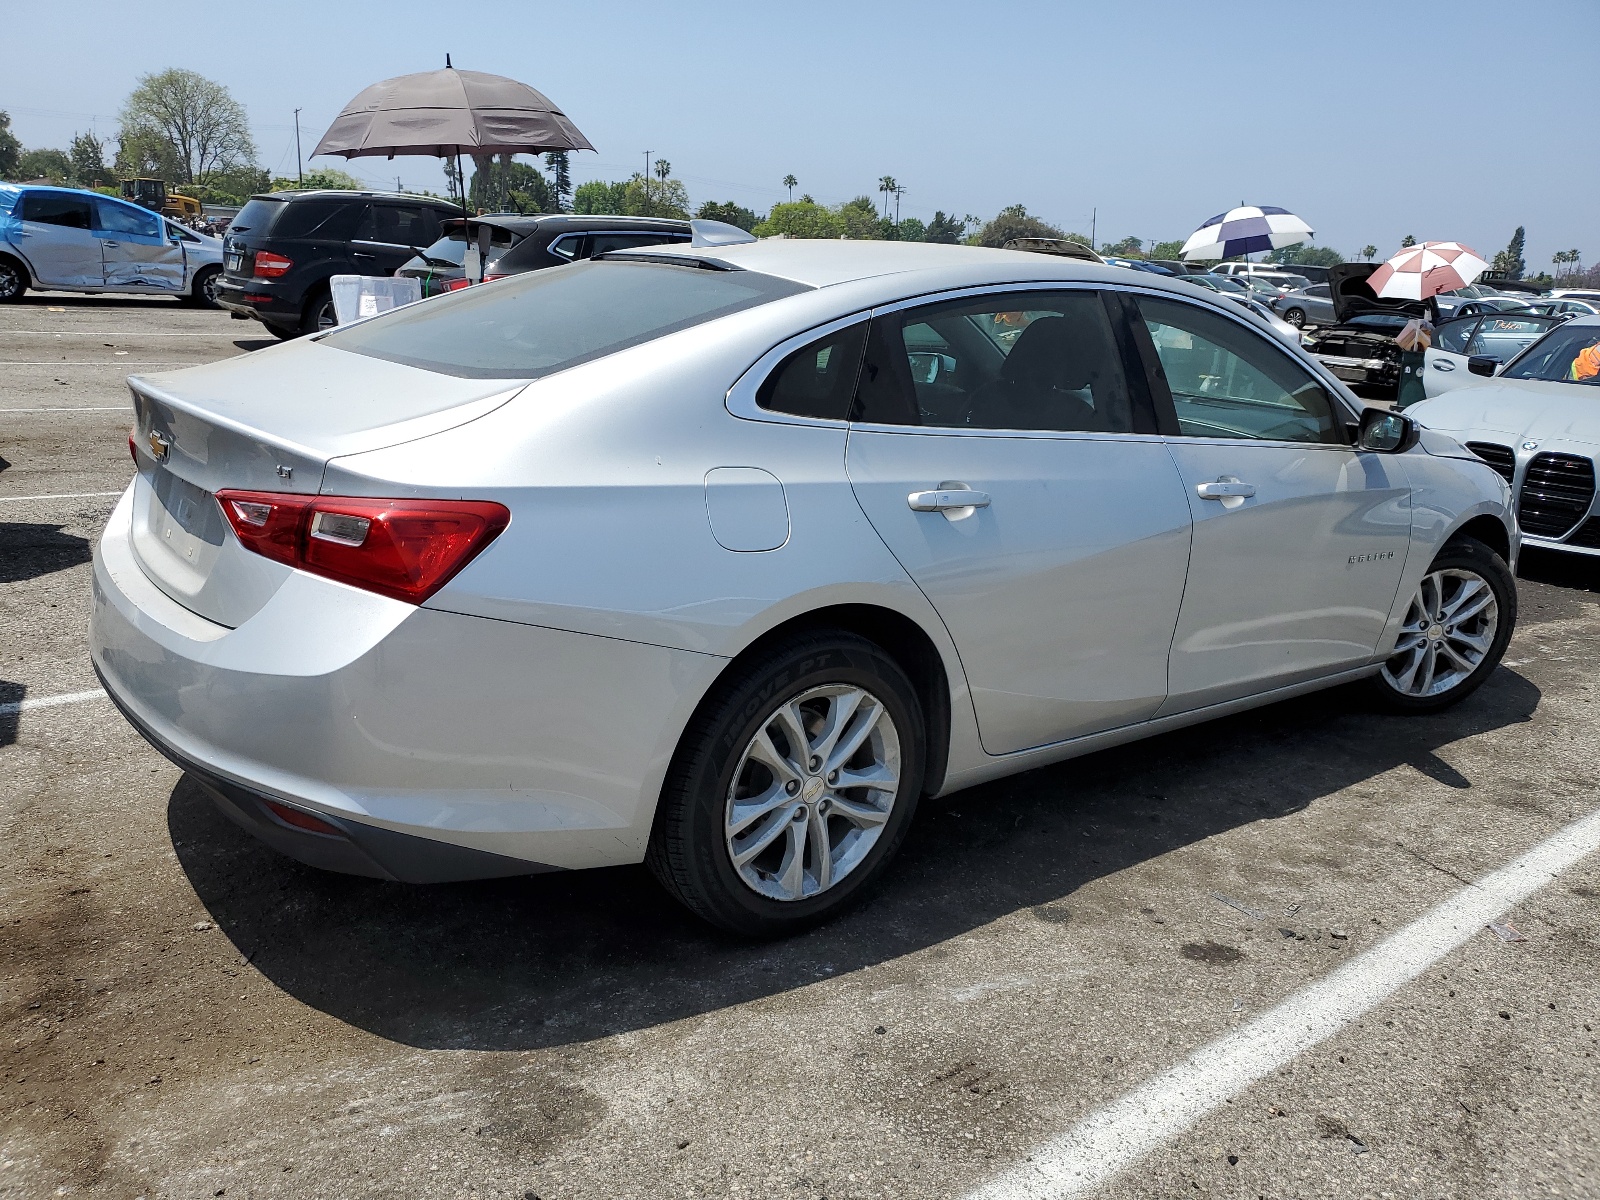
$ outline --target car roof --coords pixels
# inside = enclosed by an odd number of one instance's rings
[[[320,189],[289,189],[281,191],[254,194],[249,199],[291,201],[301,199],[324,197],[336,198],[389,199],[427,203],[436,206],[460,209],[459,203],[442,197],[380,190]]]
[[[1210,297],[1183,282],[1183,278],[1034,252],[923,242],[773,238],[722,246],[662,245],[627,252],[629,258],[677,258],[726,263],[731,267],[759,272],[818,288],[876,279],[893,280],[893,286],[881,290],[908,295],[952,288],[1035,282],[1080,282],[1134,286],[1210,303]],[[1218,298],[1218,305],[1233,302]]]
[[[604,229],[637,229],[643,232],[690,232],[691,227],[688,221],[666,218],[595,214],[545,214],[537,218],[541,228],[581,231]]]

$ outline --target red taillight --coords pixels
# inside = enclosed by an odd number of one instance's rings
[[[293,265],[292,260],[287,257],[266,251],[258,251],[255,257],[253,274],[258,277],[275,278],[283,275],[289,271]]]
[[[341,837],[345,836],[342,830],[330,823],[309,813],[269,800],[262,800],[266,807],[276,816],[287,824],[305,830],[321,834]]]
[[[510,512],[499,503],[478,501],[399,500],[314,496],[228,490],[217,492],[217,499],[236,536],[244,547],[287,565],[418,605],[438,590],[509,524]]]
[[[471,286],[471,281],[466,278],[446,282],[442,290],[446,292],[451,292]]]
[[[509,277],[509,273],[484,273],[483,282],[485,283]]]

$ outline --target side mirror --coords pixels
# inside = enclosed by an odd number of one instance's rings
[[[1467,366],[1470,373],[1486,377],[1492,377],[1500,365],[1499,360],[1493,357],[1484,355],[1474,355],[1468,358]]]
[[[1356,440],[1357,447],[1362,450],[1381,453],[1401,453],[1415,445],[1420,436],[1420,427],[1415,420],[1400,413],[1369,407],[1362,414]]]

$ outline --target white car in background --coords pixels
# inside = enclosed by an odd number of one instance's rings
[[[1524,349],[1569,318],[1522,312],[1504,312],[1462,317],[1441,323],[1436,329],[1432,344],[1424,353],[1423,383],[1426,396],[1431,397],[1498,371]],[[1481,360],[1476,368],[1471,365],[1474,358]]]
[[[1600,317],[1581,317],[1558,325],[1515,357],[1494,378],[1481,380],[1411,406],[1406,412],[1427,428],[1449,434],[1493,466],[1512,485],[1525,545],[1589,555],[1600,555],[1600,512],[1596,505],[1596,461],[1600,456],[1600,369],[1586,374],[1592,366],[1600,368]]]

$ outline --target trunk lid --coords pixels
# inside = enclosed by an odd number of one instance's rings
[[[522,381],[461,379],[338,350],[312,342],[299,342],[179,372],[129,378],[137,417],[133,432],[141,464],[134,491],[133,550],[145,574],[174,600],[209,620],[235,628],[263,606],[291,570],[240,547],[223,518],[214,493],[227,488],[307,494],[318,493],[328,459],[378,449],[452,428],[500,406],[525,385]]]

